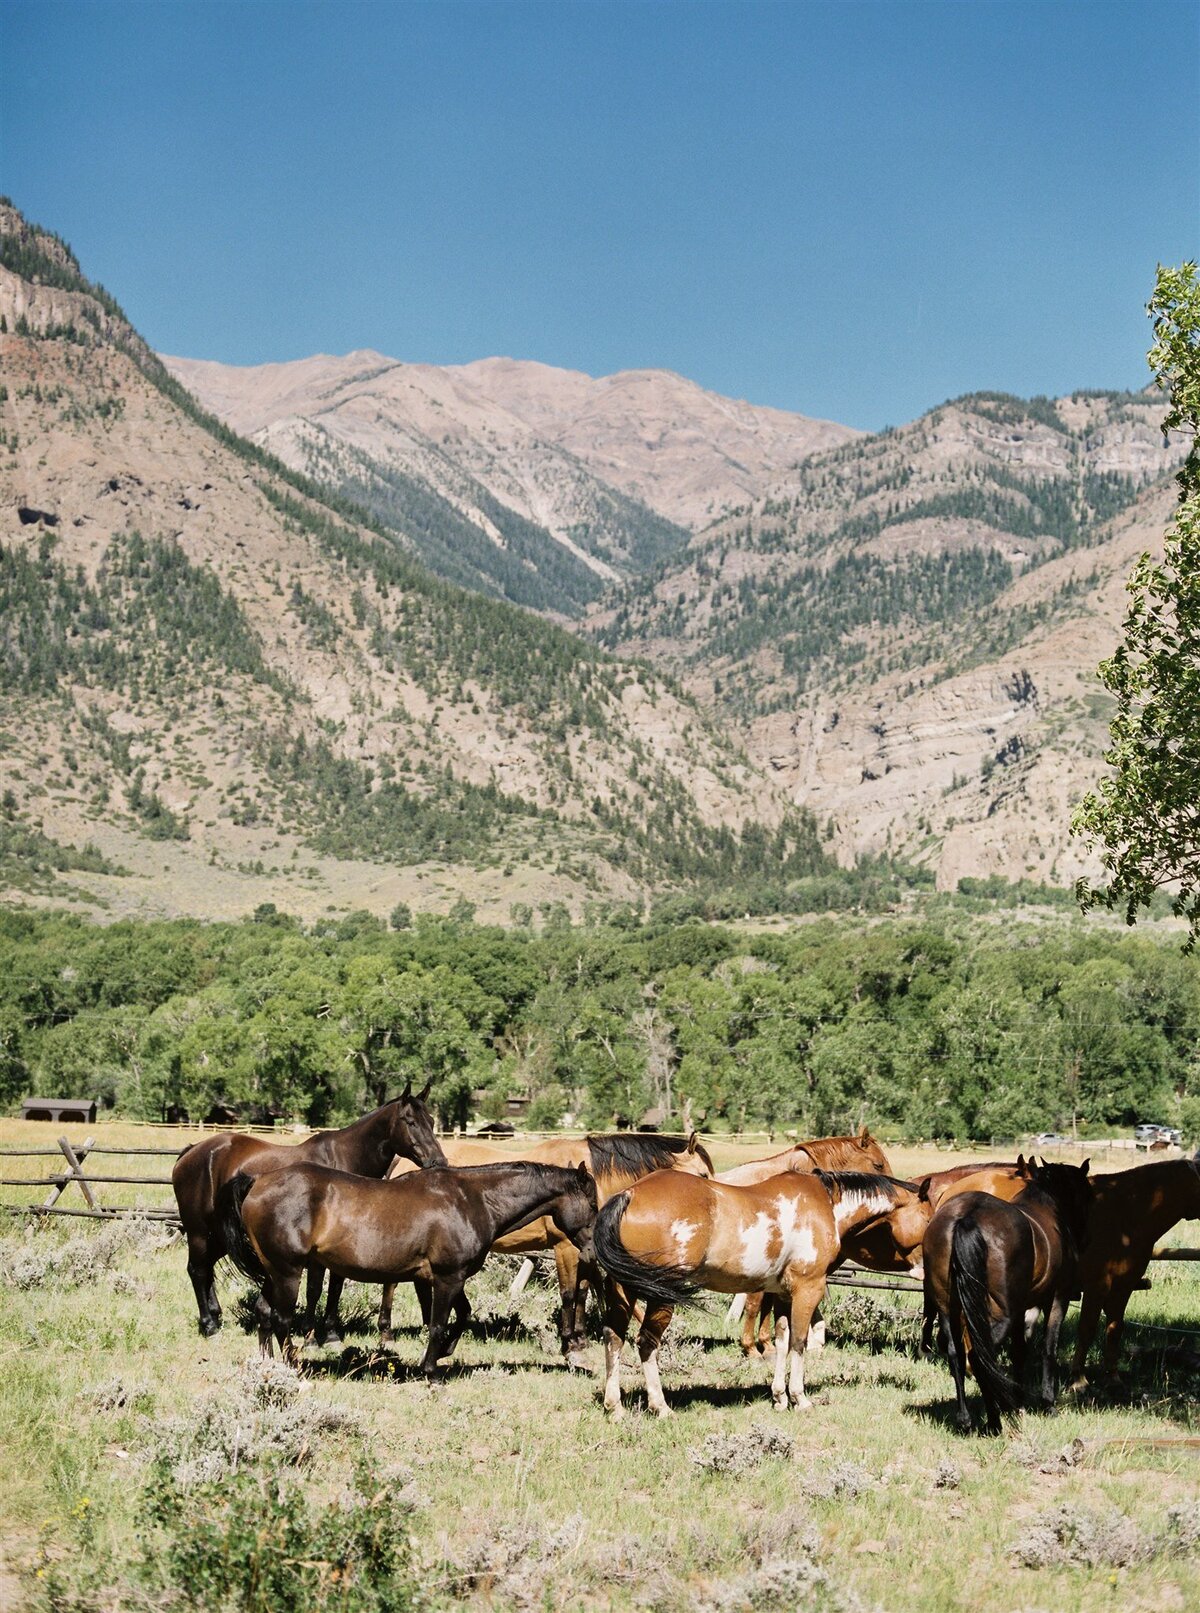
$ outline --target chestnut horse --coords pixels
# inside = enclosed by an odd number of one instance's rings
[[[244,1134],[224,1133],[204,1138],[184,1151],[172,1170],[172,1183],[188,1245],[188,1271],[198,1304],[200,1334],[210,1336],[221,1327],[222,1314],[215,1287],[213,1268],[226,1251],[216,1210],[217,1193],[238,1172],[251,1177],[302,1163],[318,1164],[365,1177],[383,1177],[396,1156],[407,1157],[420,1167],[445,1163],[427,1104],[430,1086],[414,1096],[410,1083],[401,1095],[340,1130],[318,1132],[302,1142],[286,1146]],[[310,1273],[308,1292],[309,1310],[314,1310],[324,1276],[319,1267]]]
[[[1103,1309],[1106,1319],[1102,1366],[1109,1381],[1116,1379],[1125,1312],[1131,1293],[1145,1274],[1155,1243],[1180,1219],[1200,1219],[1200,1155],[1197,1159],[1151,1163],[1093,1178],[1093,1200],[1088,1225],[1088,1241],[1078,1264],[1082,1299],[1076,1343],[1071,1371],[1074,1389],[1086,1387],[1085,1363]]]
[[[779,1318],[772,1397],[776,1409],[808,1406],[803,1384],[803,1358],[812,1317],[824,1293],[827,1273],[839,1256],[842,1236],[894,1210],[898,1185],[889,1177],[873,1173],[780,1173],[760,1183],[740,1186],[658,1172],[609,1200],[599,1212],[595,1232],[596,1257],[607,1273],[605,1407],[615,1418],[622,1414],[618,1365],[635,1299],[646,1298],[646,1314],[637,1340],[651,1411],[666,1414],[656,1354],[676,1305],[689,1303],[700,1288],[735,1294],[759,1288],[787,1297],[787,1311]]]
[[[1011,1204],[983,1191],[952,1196],[934,1214],[924,1240],[925,1307],[934,1306],[956,1387],[956,1425],[965,1432],[972,1425],[964,1391],[966,1353],[984,1400],[988,1432],[1000,1433],[1003,1416],[1020,1406],[1027,1329],[1041,1309],[1046,1318],[1042,1366],[1042,1404],[1049,1408],[1055,1399],[1055,1359],[1059,1332],[1075,1282],[1077,1253],[1085,1237],[1090,1201],[1087,1161],[1080,1167],[1043,1163],[1032,1166],[1032,1178]],[[1007,1337],[1015,1376],[1006,1376],[995,1350]]]
[[[623,1132],[574,1138],[551,1138],[522,1144],[518,1152],[472,1139],[451,1139],[446,1142],[447,1158],[455,1165],[525,1159],[571,1167],[585,1164],[595,1177],[599,1204],[654,1170],[669,1169],[707,1178],[713,1175],[712,1160],[694,1132],[685,1138],[649,1133]],[[549,1218],[542,1218],[499,1240],[496,1252],[526,1254],[549,1250],[554,1254],[560,1293],[560,1339],[563,1354],[572,1368],[586,1369],[586,1305],[589,1282],[598,1274],[587,1264],[581,1272],[577,1247],[561,1234]],[[391,1343],[394,1283],[384,1288],[379,1319],[381,1344]],[[325,1342],[337,1341],[337,1300],[342,1285],[331,1278]],[[398,1175],[411,1168],[398,1159],[390,1174]],[[329,1331],[329,1313],[334,1317],[334,1332]]]
[[[340,1278],[379,1283],[410,1279],[416,1285],[430,1333],[421,1368],[430,1379],[437,1378],[439,1361],[452,1352],[472,1312],[463,1285],[482,1267],[495,1241],[535,1218],[547,1217],[590,1260],[597,1204],[594,1180],[584,1164],[575,1169],[519,1161],[469,1167],[445,1167],[378,1182],[312,1164],[251,1179],[239,1173],[220,1193],[226,1244],[238,1269],[263,1284],[256,1306],[261,1354],[273,1355],[272,1333],[288,1359],[294,1359],[291,1328],[302,1272],[314,1262]]]

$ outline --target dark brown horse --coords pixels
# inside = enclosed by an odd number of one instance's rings
[[[1087,1244],[1078,1265],[1082,1297],[1076,1345],[1071,1370],[1074,1389],[1086,1387],[1084,1372],[1088,1351],[1096,1333],[1102,1310],[1107,1318],[1103,1355],[1104,1375],[1111,1382],[1116,1379],[1125,1312],[1130,1297],[1146,1271],[1155,1244],[1179,1219],[1200,1219],[1200,1155],[1194,1160],[1156,1162],[1094,1178]]]
[[[427,1103],[430,1087],[414,1095],[409,1084],[400,1096],[340,1130],[320,1132],[295,1145],[279,1145],[254,1136],[226,1133],[202,1139],[179,1156],[172,1173],[172,1183],[188,1245],[188,1273],[195,1291],[201,1335],[210,1336],[221,1327],[221,1312],[214,1281],[214,1266],[226,1251],[216,1210],[217,1194],[238,1173],[251,1177],[303,1163],[322,1165],[360,1176],[382,1178],[398,1154],[422,1167],[445,1163]],[[316,1266],[309,1277],[308,1304],[314,1312],[324,1274]]]
[[[1087,1161],[1081,1166],[1035,1164],[1025,1190],[1011,1204],[982,1191],[953,1196],[934,1214],[924,1240],[925,1307],[934,1307],[955,1383],[958,1427],[965,1431],[972,1425],[964,1391],[967,1355],[984,1400],[988,1432],[1000,1433],[1003,1417],[1020,1406],[1027,1330],[1041,1310],[1045,1316],[1041,1399],[1046,1408],[1054,1404],[1057,1338],[1075,1284],[1077,1252],[1085,1237],[1091,1197]],[[996,1348],[1008,1339],[1014,1374],[1011,1378],[1001,1369]]]
[[[430,1379],[437,1377],[438,1362],[452,1352],[471,1314],[464,1283],[481,1268],[494,1242],[534,1219],[546,1217],[577,1247],[583,1260],[593,1259],[592,1235],[597,1206],[595,1182],[585,1165],[574,1169],[524,1162],[466,1167],[445,1167],[378,1182],[307,1164],[252,1180],[240,1174],[222,1190],[221,1205],[225,1242],[238,1269],[263,1284],[256,1307],[261,1352],[273,1355],[272,1332],[287,1357],[293,1356],[290,1333],[302,1273],[314,1262],[339,1278],[378,1283],[413,1280],[431,1333],[421,1366]]]
[[[686,1137],[630,1132],[570,1138],[551,1138],[520,1143],[514,1148],[468,1139],[447,1140],[447,1157],[453,1165],[522,1159],[568,1166],[587,1165],[595,1178],[599,1205],[653,1171],[667,1169],[707,1178],[713,1175],[712,1160],[694,1132]],[[522,1254],[550,1251],[555,1258],[560,1294],[560,1341],[568,1365],[579,1370],[587,1367],[586,1305],[589,1286],[599,1274],[586,1262],[581,1270],[579,1253],[571,1240],[563,1236],[548,1217],[533,1221],[498,1241],[496,1252]],[[324,1342],[336,1342],[340,1332],[336,1311],[341,1284],[331,1278]],[[390,1344],[394,1284],[384,1288],[379,1319],[381,1344]],[[402,1175],[406,1168],[399,1160],[390,1175]]]

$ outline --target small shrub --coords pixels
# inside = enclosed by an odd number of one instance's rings
[[[1039,1516],[1009,1548],[1016,1559],[1024,1567],[1041,1568],[1072,1564],[1094,1567],[1123,1567],[1164,1557],[1194,1556],[1200,1548],[1200,1502],[1168,1509],[1166,1528],[1160,1531],[1145,1530],[1116,1508],[1100,1514],[1066,1504]]]
[[[153,1428],[157,1455],[177,1489],[213,1484],[243,1468],[269,1459],[278,1466],[299,1466],[309,1457],[316,1443],[332,1434],[359,1428],[356,1416],[309,1397],[308,1387],[299,1375],[281,1362],[255,1360],[247,1362],[227,1383],[194,1402],[185,1416],[158,1421]]]
[[[744,1433],[724,1435],[715,1433],[707,1435],[701,1446],[689,1448],[688,1455],[690,1461],[707,1472],[737,1474],[753,1469],[768,1458],[791,1459],[795,1451],[795,1441],[789,1434],[771,1424],[757,1423]]]
[[[96,1282],[127,1257],[146,1258],[171,1244],[177,1234],[154,1221],[131,1218],[103,1222],[97,1230],[77,1233],[59,1240],[46,1228],[31,1225],[23,1234],[0,1240],[0,1281],[11,1287],[24,1290],[49,1286],[65,1289]],[[138,1292],[140,1287],[131,1275],[123,1273],[113,1283],[119,1292]]]
[[[144,1498],[143,1573],[152,1586],[204,1609],[257,1613],[396,1613],[417,1606],[417,1590],[409,1560],[409,1514],[405,1503],[365,1465],[359,1468],[352,1491],[328,1504],[312,1504],[298,1484],[275,1469],[227,1474],[218,1482],[185,1489],[178,1486],[166,1464],[158,1464]]]

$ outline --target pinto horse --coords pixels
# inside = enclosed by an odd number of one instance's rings
[[[172,1183],[188,1245],[188,1271],[198,1304],[200,1334],[210,1336],[220,1328],[222,1316],[214,1281],[215,1264],[227,1252],[216,1210],[217,1193],[238,1173],[252,1177],[303,1163],[321,1165],[363,1177],[383,1177],[397,1155],[411,1160],[419,1167],[446,1163],[427,1103],[430,1085],[414,1096],[409,1083],[401,1095],[340,1130],[320,1132],[295,1145],[281,1145],[243,1134],[225,1133],[202,1139],[183,1152],[172,1170]],[[308,1303],[314,1311],[324,1274],[318,1266],[309,1274]]]
[[[549,1218],[585,1259],[592,1259],[592,1234],[597,1208],[595,1181],[584,1164],[574,1169],[520,1161],[467,1167],[447,1167],[380,1182],[309,1164],[257,1178],[238,1175],[222,1190],[221,1205],[227,1247],[238,1268],[263,1285],[256,1306],[261,1354],[273,1355],[272,1333],[288,1359],[295,1359],[291,1328],[302,1272],[314,1262],[340,1278],[379,1283],[413,1280],[430,1330],[421,1368],[431,1380],[438,1376],[438,1362],[452,1352],[472,1312],[464,1283],[482,1267],[495,1241],[536,1218]]]
[[[586,1165],[594,1176],[599,1204],[653,1171],[667,1169],[707,1178],[713,1175],[712,1160],[694,1132],[686,1138],[647,1133],[621,1132],[574,1138],[554,1138],[522,1144],[519,1153],[472,1139],[446,1140],[447,1158],[452,1165],[521,1159],[570,1167]],[[562,1352],[571,1368],[586,1369],[586,1305],[589,1282],[599,1274],[588,1262],[580,1270],[580,1258],[573,1241],[563,1236],[551,1219],[543,1216],[498,1241],[496,1253],[530,1254],[548,1250],[554,1253],[560,1293],[560,1335]],[[381,1344],[391,1343],[394,1283],[384,1288],[379,1319]],[[328,1331],[328,1311],[332,1312],[335,1329],[341,1284],[331,1279],[325,1340],[332,1343],[337,1335]],[[411,1168],[398,1159],[390,1174],[398,1175]]]
[[[1082,1298],[1077,1337],[1071,1370],[1074,1390],[1086,1387],[1085,1361],[1103,1310],[1106,1320],[1102,1367],[1109,1382],[1116,1379],[1125,1312],[1131,1294],[1143,1278],[1156,1242],[1180,1219],[1200,1219],[1200,1154],[1196,1159],[1149,1163],[1124,1171],[1097,1176],[1093,1181],[1093,1199],[1088,1224],[1088,1238],[1078,1266]]]
[[[1090,1190],[1087,1161],[1081,1166],[1035,1164],[1021,1195],[1009,1203],[983,1191],[952,1196],[933,1216],[924,1240],[925,1307],[935,1309],[955,1384],[958,1427],[965,1432],[972,1424],[965,1396],[966,1355],[983,1396],[989,1433],[1000,1433],[1003,1416],[1019,1408],[1028,1326],[1042,1310],[1046,1319],[1042,1366],[1042,1404],[1051,1407],[1055,1397],[1055,1358],[1059,1332],[1075,1282],[1077,1253],[1086,1235]],[[1008,1338],[1014,1377],[1005,1375],[995,1351]]]
[[[619,1375],[620,1355],[636,1298],[646,1298],[646,1314],[637,1340],[651,1411],[667,1414],[656,1355],[675,1306],[689,1303],[700,1289],[737,1293],[759,1288],[787,1297],[787,1311],[778,1319],[775,1372],[771,1391],[775,1408],[808,1407],[803,1380],[804,1353],[812,1317],[824,1293],[828,1270],[837,1261],[843,1235],[893,1211],[897,1186],[890,1177],[872,1173],[780,1173],[760,1183],[741,1186],[657,1172],[605,1203],[596,1221],[596,1257],[607,1273],[605,1410],[615,1417],[622,1415]]]
[[[748,1162],[718,1174],[716,1180],[733,1185],[750,1185],[787,1171],[811,1174],[817,1171],[871,1171],[890,1176],[890,1165],[881,1147],[864,1125],[856,1135],[811,1139],[776,1154]],[[729,1308],[728,1320],[736,1321],[739,1315],[743,1317],[742,1347],[745,1354],[765,1353],[773,1333],[774,1304],[765,1302],[763,1292],[737,1295]],[[824,1343],[824,1324],[818,1313],[809,1345],[816,1350]],[[923,1221],[915,1239],[919,1243],[924,1227]]]

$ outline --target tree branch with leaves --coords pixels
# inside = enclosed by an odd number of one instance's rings
[[[1077,805],[1071,827],[1100,851],[1107,882],[1078,881],[1076,891],[1084,910],[1100,906],[1122,910],[1131,925],[1160,888],[1171,888],[1173,911],[1188,921],[1188,950],[1200,936],[1200,444],[1200,278],[1194,261],[1177,268],[1160,268],[1148,310],[1155,325],[1149,363],[1170,404],[1162,428],[1191,434],[1189,454],[1177,477],[1181,498],[1159,562],[1144,552],[1127,583],[1130,601],[1119,648],[1098,670],[1101,681],[1117,702],[1105,758],[1112,771]]]

